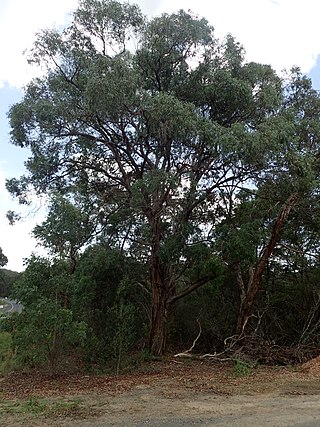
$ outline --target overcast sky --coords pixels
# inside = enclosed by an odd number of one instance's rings
[[[154,16],[164,12],[172,12],[182,8],[196,13],[207,18],[214,27],[218,38],[230,33],[245,47],[247,60],[270,64],[279,72],[284,68],[289,69],[295,64],[312,77],[315,87],[320,89],[320,63],[316,63],[320,54],[320,28],[319,21],[320,3],[316,0],[145,0],[134,1],[139,5],[144,13]],[[31,47],[36,32],[43,28],[61,27],[65,24],[71,11],[76,8],[77,0],[0,0],[0,55],[1,59],[0,72],[0,246],[9,259],[8,268],[19,271],[23,269],[23,258],[28,257],[35,248],[35,243],[29,235],[36,222],[41,220],[42,214],[29,215],[23,223],[12,227],[8,225],[5,214],[8,209],[16,209],[15,203],[11,201],[4,187],[5,179],[14,176],[18,177],[23,171],[23,163],[27,156],[27,152],[9,145],[9,128],[6,117],[9,106],[18,101],[23,93],[21,89],[30,79],[35,71],[28,66],[23,55],[24,50]]]

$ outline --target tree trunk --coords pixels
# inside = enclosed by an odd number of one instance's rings
[[[170,293],[170,288],[168,284],[168,279],[166,269],[159,257],[160,243],[161,239],[160,224],[159,217],[155,216],[150,218],[150,222],[152,233],[152,242],[150,258],[150,266],[149,270],[152,295],[151,327],[149,339],[149,349],[151,353],[158,356],[164,354],[166,343],[167,322],[168,312],[168,301]]]
[[[168,309],[168,305],[167,301],[168,297],[165,293],[161,287],[154,287],[152,291],[152,306],[151,327],[149,344],[149,348],[152,354],[158,356],[163,354],[165,350],[166,344],[167,331]]]
[[[254,270],[251,266],[249,269],[249,277],[247,287],[245,288],[242,276],[240,262],[235,265],[237,276],[237,282],[240,289],[240,309],[237,321],[236,334],[239,335],[243,334],[249,318],[252,312],[253,305],[259,292],[261,279],[262,275],[265,270],[268,261],[278,241],[280,233],[284,223],[292,208],[297,202],[299,197],[299,193],[293,193],[288,198],[282,207],[273,226],[271,236],[262,253]]]
[[[175,281],[175,271],[173,266],[163,261],[159,256],[161,237],[159,222],[155,217],[149,218],[153,237],[151,249],[149,269],[150,284],[152,293],[152,302],[151,325],[149,340],[149,349],[152,354],[159,356],[165,352],[167,333],[167,325],[170,312],[178,300],[186,296],[200,287],[209,281],[215,278],[215,271],[211,273],[199,278],[177,293]]]

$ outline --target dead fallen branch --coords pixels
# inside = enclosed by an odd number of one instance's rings
[[[174,358],[183,357],[189,357],[191,358],[195,356],[191,354],[191,353],[195,346],[197,342],[200,337],[202,332],[202,328],[200,323],[198,319],[197,318],[197,322],[199,326],[199,332],[197,336],[193,342],[192,346],[187,350],[183,352],[175,354],[174,357]]]

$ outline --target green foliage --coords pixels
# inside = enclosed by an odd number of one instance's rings
[[[199,331],[199,324],[200,322],[202,332],[197,342],[195,353],[210,353],[219,352],[224,350],[224,341],[226,337],[233,335],[238,312],[238,308],[235,302],[237,298],[237,290],[234,285],[233,278],[226,269],[214,281],[205,285],[192,294],[187,296],[176,305],[175,312],[174,323],[170,323],[169,336],[168,343],[170,348],[184,350],[190,347],[192,343]]]
[[[72,304],[73,309],[78,319],[86,322],[89,328],[84,355],[86,364],[90,370],[90,365],[97,365],[110,364],[117,373],[129,363],[128,353],[136,349],[139,344],[143,345],[145,339],[147,316],[149,309],[149,300],[137,284],[139,277],[144,270],[142,266],[123,256],[120,252],[112,250],[104,245],[96,245],[87,249],[81,257],[74,275],[74,286]]]
[[[38,225],[34,228],[33,233],[38,240],[53,254],[60,254],[60,256],[68,256],[71,251],[75,251],[83,246],[83,244],[89,241],[94,227],[90,222],[89,214],[82,211],[60,194],[55,194],[52,198],[47,217],[45,221],[40,225]]]
[[[6,373],[11,366],[13,355],[12,335],[8,332],[3,331],[5,332],[0,332],[0,373]]]
[[[2,249],[0,247],[0,267],[2,267],[7,264],[8,260],[7,258],[3,253]]]
[[[47,346],[47,356],[54,359],[56,337],[71,345],[71,336],[81,342],[87,329],[87,343],[97,351],[86,354],[91,361],[104,355],[115,357],[119,371],[124,356],[141,339],[133,331],[144,330],[148,313],[151,319],[150,344],[157,354],[163,353],[167,314],[179,300],[205,285],[209,288],[184,306],[187,313],[190,306],[196,314],[207,293],[213,292],[216,277],[225,285],[219,287],[227,313],[217,310],[218,298],[204,304],[209,310],[203,317],[208,330],[222,342],[221,331],[228,331],[239,306],[239,291],[235,287],[235,265],[242,274],[242,297],[251,290],[244,285],[257,267],[271,237],[276,237],[271,252],[261,267],[265,271],[270,261],[277,262],[277,271],[284,273],[289,256],[276,246],[282,244],[303,252],[302,260],[312,267],[307,258],[319,255],[319,235],[317,215],[293,215],[294,235],[281,223],[283,235],[271,235],[280,208],[293,193],[299,201],[291,210],[318,211],[319,173],[320,95],[312,88],[310,80],[295,68],[284,79],[277,76],[270,66],[245,61],[244,49],[230,34],[223,40],[214,39],[212,28],[207,21],[183,11],[146,20],[137,6],[110,0],[81,0],[69,26],[63,30],[39,32],[28,59],[46,70],[46,74],[28,83],[22,100],[9,109],[12,144],[30,149],[26,175],[7,181],[7,189],[23,204],[29,203],[29,194],[45,194],[51,201],[47,219],[35,229],[35,235],[60,261],[31,260],[26,272],[16,288],[16,295],[27,308],[18,321],[22,341],[27,345],[27,337],[38,321],[42,326],[32,337],[29,347]],[[225,328],[218,319],[208,319],[218,312],[227,323]],[[9,216],[13,221],[16,215],[10,211]]]
[[[171,15],[165,14],[154,19],[146,25],[145,29],[142,33],[142,45],[137,52],[136,59],[141,71],[143,81],[142,84],[145,89],[154,91],[177,92],[179,85],[185,85],[189,67],[188,60],[198,55],[204,54],[206,47],[213,43],[212,28],[204,18],[200,19],[182,10],[177,13]]]
[[[128,286],[130,286],[127,279],[120,283],[118,288],[115,302],[108,311],[107,316],[110,330],[108,342],[109,350],[116,362],[116,374],[118,375],[123,367],[124,360],[127,356],[130,350],[132,350],[135,343],[135,339],[137,335],[136,327],[137,309],[128,299]]]
[[[241,360],[242,359],[236,359],[234,362],[234,366],[233,371],[235,376],[237,377],[250,376],[252,373],[252,366],[246,362]]]
[[[0,416],[2,413],[19,414],[30,414],[36,416],[42,415],[43,416],[54,416],[56,417],[63,416],[72,410],[73,411],[77,411],[79,408],[79,400],[59,400],[49,401],[46,399],[30,398],[26,401],[6,402],[1,404],[0,411]]]
[[[14,340],[14,344],[17,348],[16,356],[19,364],[23,367],[38,367],[48,363],[49,369],[53,372],[57,369],[59,361],[68,352],[68,348],[76,348],[85,344],[86,332],[86,326],[84,322],[80,322],[74,321],[72,311],[62,308],[53,302],[47,300],[39,301],[24,309],[15,322],[15,330],[13,336]]]
[[[250,263],[255,263],[257,259],[257,249],[265,237],[268,233],[267,229],[262,227],[265,221],[265,209],[261,209],[262,205],[261,200],[254,198],[255,191],[252,191],[248,194],[244,193],[239,195],[239,201],[241,201],[233,210],[233,215],[218,225],[216,229],[217,233],[216,246],[222,256],[228,263],[232,264],[238,261],[242,261],[246,265]]]
[[[127,43],[133,35],[138,34],[141,30],[144,23],[144,19],[137,5],[123,4],[113,0],[104,1],[100,0],[81,0],[78,8],[74,15],[76,28],[81,31],[82,36],[87,36],[92,40],[94,36],[102,46],[102,52],[106,54],[108,48],[116,49],[117,46],[120,50],[125,49]]]
[[[28,367],[35,367],[48,363],[49,368],[52,372],[56,370],[58,363],[64,355],[68,353],[68,349],[84,346],[86,335],[86,323],[82,321],[76,321],[68,303],[68,281],[69,277],[63,264],[52,264],[47,260],[33,257],[29,261],[26,270],[17,283],[14,290],[14,297],[24,305],[22,313],[12,319],[12,328],[13,344],[16,348],[16,356],[18,364]]]
[[[0,271],[0,297],[6,297],[10,295],[14,284],[18,278],[20,274],[20,273],[3,268],[1,268]]]

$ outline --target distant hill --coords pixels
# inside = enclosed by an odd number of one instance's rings
[[[16,280],[17,280],[21,273],[3,268],[0,268],[0,297],[2,297],[9,296],[12,288],[12,286]]]

